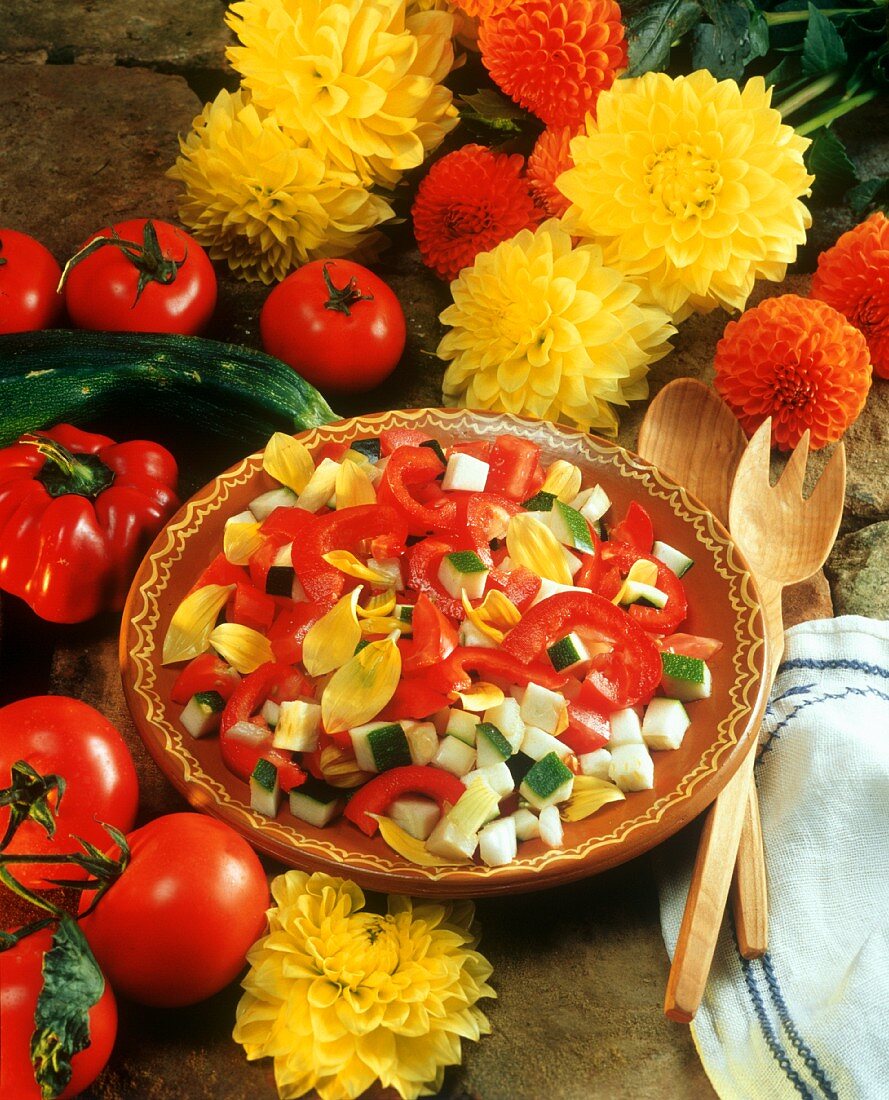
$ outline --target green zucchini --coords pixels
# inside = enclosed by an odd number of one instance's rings
[[[58,330],[0,336],[0,446],[7,446],[26,432],[64,422],[90,425],[107,414],[138,412],[162,423],[177,421],[202,438],[213,437],[244,453],[260,446],[276,431],[294,432],[338,419],[320,393],[286,364],[256,350],[197,337]]]

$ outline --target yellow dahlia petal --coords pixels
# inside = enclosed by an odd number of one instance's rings
[[[174,613],[164,639],[161,661],[166,664],[179,662],[197,656],[208,648],[210,636],[220,613],[235,585],[204,585],[185,597]]]

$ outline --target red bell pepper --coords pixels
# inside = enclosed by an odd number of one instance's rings
[[[500,590],[516,607],[519,611],[523,611],[529,606],[539,590],[541,581],[539,577],[530,570],[523,566],[514,566],[512,570],[506,571],[495,568],[488,575],[487,588]]]
[[[324,611],[312,602],[299,602],[281,610],[269,631],[268,636],[276,661],[285,664],[293,664],[302,659],[303,641],[310,627],[321,618]]]
[[[248,583],[239,582],[228,602],[226,617],[228,621],[243,625],[265,634],[271,626],[276,614],[276,606],[274,598]]]
[[[379,716],[384,721],[398,721],[402,719],[412,719],[423,720],[439,711],[452,705],[452,701],[446,692],[439,690],[424,681],[422,674],[412,677],[402,677],[393,696]]]
[[[453,444],[450,448],[450,453],[465,454],[485,463],[489,463],[492,449],[492,442],[481,440],[471,440]]]
[[[510,435],[501,435],[495,440],[489,459],[490,469],[486,484],[486,491],[502,494],[515,501],[521,501],[530,498],[543,481],[543,475],[541,470],[538,485],[534,484],[539,467],[540,448],[536,443]]]
[[[560,734],[560,739],[571,748],[575,754],[581,755],[600,749],[609,742],[611,734],[610,724],[607,714],[590,706],[579,699],[567,703],[569,727]]]
[[[520,659],[499,649],[483,647],[466,647],[458,646],[448,657],[418,675],[431,690],[444,693],[465,690],[472,682],[470,672],[474,672],[484,679],[493,678],[519,685],[526,685],[532,681],[551,690],[558,691],[568,683],[568,676],[555,671],[551,666],[540,661]]]
[[[448,657],[458,644],[458,632],[451,622],[442,614],[425,593],[421,591],[414,606],[412,616],[412,636],[405,648],[407,651],[402,660],[402,671],[408,674],[427,668]]]
[[[171,690],[171,698],[173,702],[184,705],[197,693],[202,692],[214,691],[227,701],[242,679],[239,673],[213,652],[205,652],[192,659],[179,674]]]
[[[247,743],[231,736],[232,729],[240,722],[250,722],[259,712],[267,699],[279,702],[312,693],[311,684],[295,668],[269,661],[244,678],[229,697],[221,717],[219,738],[221,756],[226,767],[243,780],[248,780],[259,758],[265,757],[279,763],[290,759],[289,754],[280,754],[277,761],[272,754],[272,731],[255,743]]]
[[[407,581],[410,587],[427,595],[432,602],[451,620],[462,621],[465,617],[465,611],[461,601],[457,600],[446,591],[438,580],[438,572],[443,557],[455,549],[454,543],[441,538],[428,538],[408,548],[406,556],[407,570]]]
[[[200,575],[188,594],[200,588],[210,584],[228,586],[242,582],[247,579],[247,573],[244,567],[232,564],[228,561],[223,553],[219,553]]]
[[[455,805],[466,789],[460,779],[445,770],[426,766],[410,765],[391,769],[382,773],[357,790],[346,806],[344,816],[370,837],[378,830],[378,823],[369,814],[383,815],[394,799],[406,794],[421,794],[437,801],[443,812],[447,805]]]
[[[662,562],[648,554],[639,552],[628,545],[609,542],[602,546],[603,560],[607,566],[617,567],[624,576],[638,559],[647,560],[657,567],[656,587],[667,595],[667,602],[662,609],[632,603],[627,609],[629,616],[647,631],[658,634],[669,634],[687,617],[688,605],[684,587],[680,579]]]
[[[651,554],[654,538],[654,530],[652,521],[646,510],[634,500],[629,504],[624,518],[610,530],[610,541],[621,542],[646,555]]]
[[[419,446],[402,446],[390,456],[378,488],[378,498],[382,504],[390,504],[398,509],[406,521],[409,533],[419,535],[446,530],[454,526],[456,507],[453,501],[443,496],[438,506],[421,503],[411,492],[411,488],[428,485],[444,472],[444,466],[431,448]]]
[[[88,620],[103,610],[121,610],[137,566],[155,535],[179,504],[175,491],[178,475],[175,459],[163,446],[147,441],[117,443],[103,435],[87,433],[62,423],[49,431],[23,436],[17,443],[0,450],[0,587],[25,601],[40,618],[68,624]]]
[[[430,441],[432,437],[425,433],[416,429],[395,428],[384,431],[379,435],[381,455],[390,455],[400,447],[417,447],[426,442]]]

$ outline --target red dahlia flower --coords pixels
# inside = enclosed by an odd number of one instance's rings
[[[527,176],[536,199],[549,216],[561,217],[570,206],[570,202],[555,185],[557,177],[573,166],[570,150],[570,142],[576,131],[568,126],[557,129],[546,129],[540,135],[528,159]]]
[[[889,220],[878,211],[865,221],[842,235],[833,247],[821,253],[812,283],[811,296],[825,302],[843,314],[866,337],[875,375],[889,379]]]
[[[612,85],[618,70],[627,66],[627,54],[620,8],[613,0],[523,0],[484,20],[479,30],[479,43],[484,64],[499,87],[515,101],[538,116],[550,127],[571,126],[576,129],[583,123],[587,112],[594,112],[599,93]]]
[[[481,145],[466,145],[436,162],[420,184],[412,210],[414,232],[423,261],[443,279],[452,280],[482,252],[487,251],[540,220],[542,213],[535,204],[527,181],[522,175],[524,161],[520,155],[495,154]]]

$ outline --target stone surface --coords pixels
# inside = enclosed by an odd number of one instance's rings
[[[171,71],[203,69],[231,72],[224,57],[226,46],[235,41],[222,20],[226,5],[219,0],[158,0],[138,6],[122,5],[116,0],[90,0],[80,3],[43,3],[38,0],[5,0],[0,7],[0,62],[142,66]]]
[[[879,619],[889,619],[889,521],[883,521],[848,534],[839,539],[825,568],[831,583],[836,614],[861,615]]]

